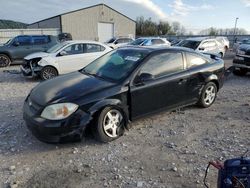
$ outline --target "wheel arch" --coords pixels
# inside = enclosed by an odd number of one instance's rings
[[[6,55],[10,60],[12,63],[13,60],[10,54],[11,53],[5,52],[0,52],[0,56],[2,53],[2,55]]]
[[[126,128],[128,128],[127,124],[129,123],[129,116],[128,107],[127,107],[123,105],[121,100],[117,99],[105,99],[107,100],[103,100],[93,105],[89,110],[90,114],[91,112],[92,117],[96,118],[93,116],[95,116],[105,108],[108,107],[113,107],[111,106],[118,108],[123,114],[125,118],[126,124]]]
[[[42,69],[46,68],[44,67],[49,67],[54,68],[57,72],[58,76],[59,74],[58,68],[52,65],[48,64],[49,65],[44,65]]]
[[[216,85],[217,89],[217,92],[220,88],[220,85],[219,80],[217,75],[213,74],[211,75],[206,79],[206,83],[212,82]]]

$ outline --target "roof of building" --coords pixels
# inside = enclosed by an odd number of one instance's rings
[[[72,13],[79,11],[81,11],[87,9],[93,8],[99,6],[105,6],[110,9],[118,13],[119,14],[120,14],[125,17],[134,22],[137,22],[131,18],[130,18],[127,16],[116,10],[105,4],[101,3],[102,4],[98,4],[91,6],[83,8],[68,12],[64,13],[48,18],[42,20],[29,24],[30,25],[31,25],[44,21],[48,20],[61,16]]]

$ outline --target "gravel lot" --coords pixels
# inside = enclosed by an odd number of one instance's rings
[[[222,160],[240,156],[250,145],[250,76],[240,77],[230,75],[227,79],[223,88],[219,93],[215,104],[208,109],[201,109],[194,106],[179,110],[175,112],[166,112],[133,122],[132,127],[123,137],[109,144],[101,144],[97,142],[89,135],[84,142],[59,145],[51,145],[40,142],[28,131],[22,118],[22,105],[25,98],[32,88],[40,82],[36,79],[24,79],[21,74],[10,74],[5,70],[19,70],[18,65],[0,70],[0,162],[0,187],[60,187],[75,188],[82,187],[86,188],[119,187],[124,188],[147,187],[154,188],[203,187],[202,182],[208,161],[218,159]],[[212,188],[215,184],[217,176],[215,169],[211,168],[208,178]],[[227,66],[230,66],[232,55],[225,57]]]

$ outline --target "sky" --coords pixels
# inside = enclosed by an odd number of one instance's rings
[[[135,20],[139,16],[143,16],[147,18],[151,17],[154,21],[165,20],[170,22],[177,21],[184,25],[187,30],[196,33],[203,29],[206,29],[210,27],[223,28],[233,28],[237,17],[239,18],[237,27],[246,29],[250,33],[250,0],[0,0],[1,8],[0,15],[0,19],[8,19],[27,23],[31,23],[63,13],[74,10],[101,3],[104,3]]]

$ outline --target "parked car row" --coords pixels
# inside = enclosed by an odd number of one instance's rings
[[[122,37],[112,39],[107,44],[91,41],[68,41],[54,44],[51,48],[27,55],[24,59],[25,63],[21,67],[23,74],[29,77],[40,76],[44,81],[37,85],[30,93],[25,100],[23,110],[23,116],[27,126],[36,137],[43,141],[52,143],[70,140],[81,140],[89,125],[96,139],[102,142],[109,142],[120,137],[128,127],[128,123],[149,114],[164,110],[171,110],[190,105],[196,104],[204,108],[210,107],[214,102],[218,92],[223,85],[225,68],[224,62],[220,57],[224,57],[225,49],[216,39],[193,38],[182,41],[175,47],[171,47],[169,42],[165,39],[157,37],[151,37],[126,40]],[[31,36],[32,46],[36,36]],[[219,57],[208,53],[221,55]],[[205,55],[199,52],[207,52]]]

